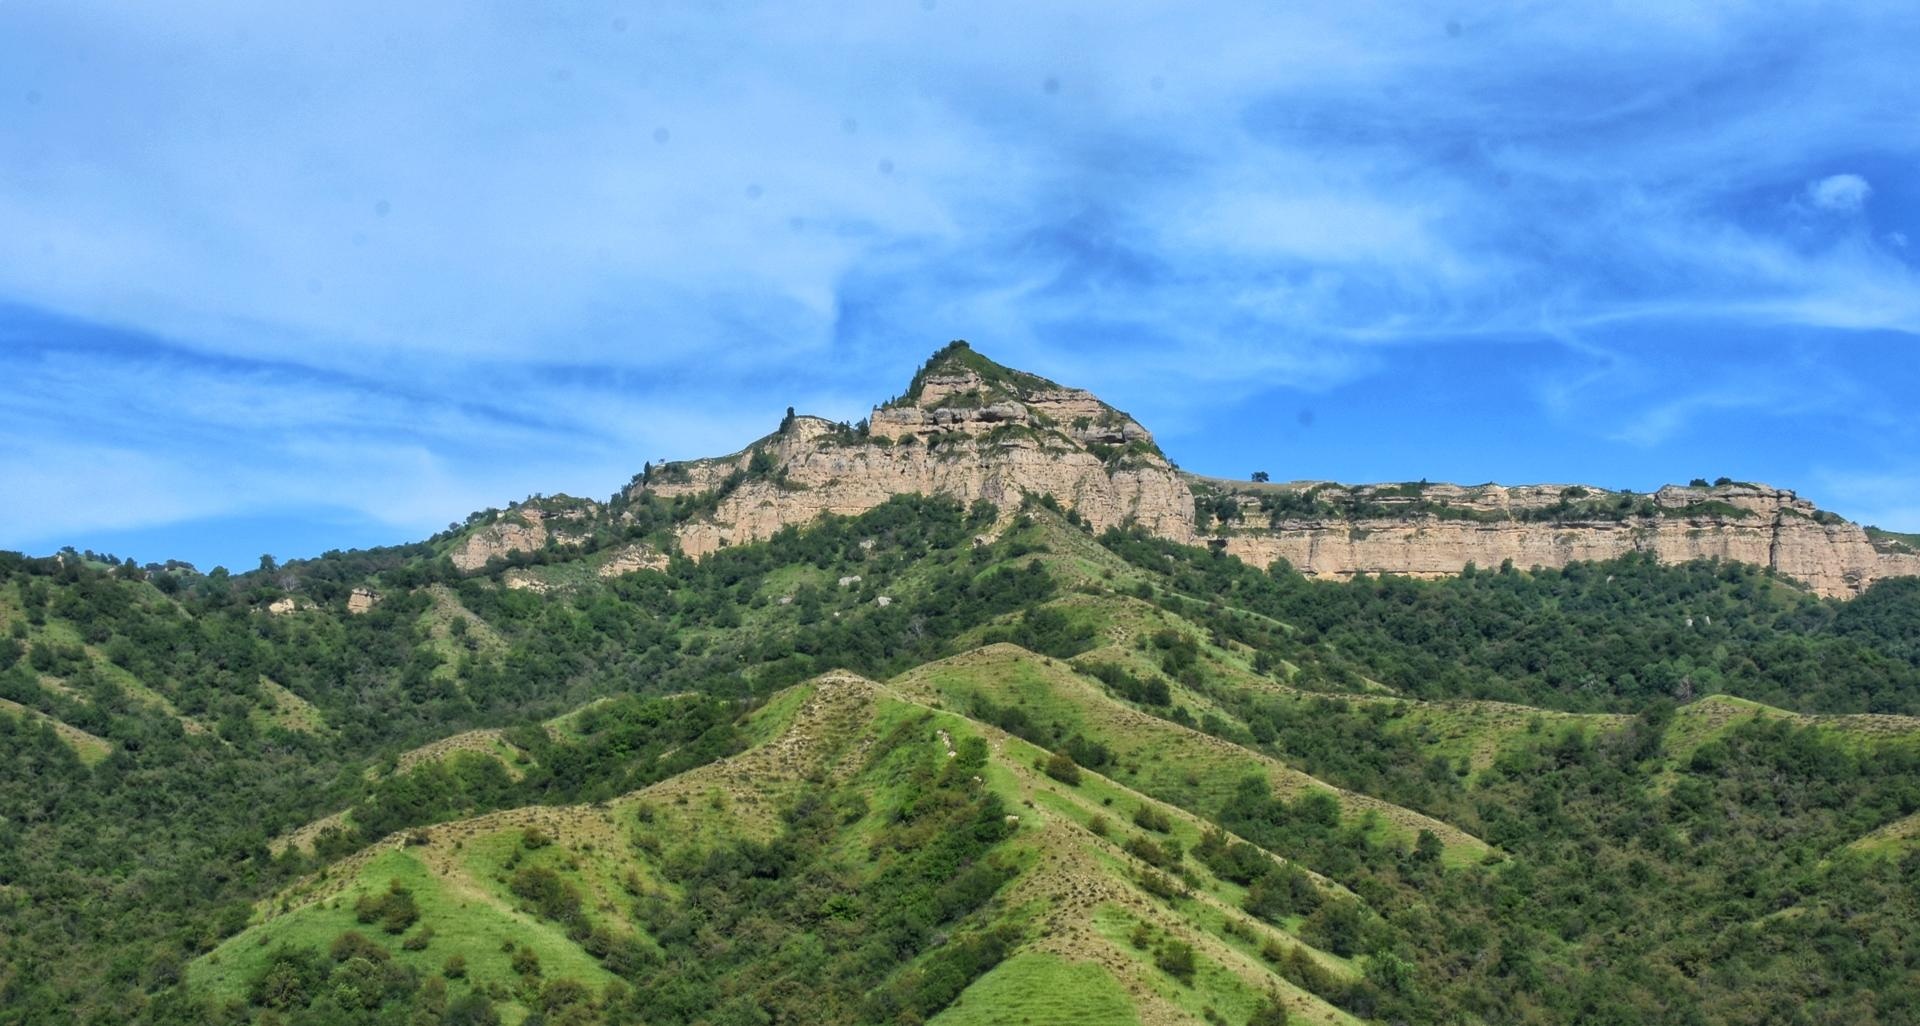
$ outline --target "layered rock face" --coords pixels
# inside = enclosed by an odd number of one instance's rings
[[[453,552],[450,558],[457,569],[470,572],[484,567],[490,559],[506,556],[515,551],[533,551],[545,546],[548,536],[543,511],[530,509],[516,514],[512,518],[484,527],[468,536],[461,548]]]
[[[1026,493],[1051,495],[1100,529],[1133,521],[1155,533],[1185,541],[1193,538],[1193,502],[1188,486],[1138,423],[1088,393],[990,366],[986,372],[959,362],[944,368],[937,361],[924,372],[913,395],[873,411],[864,434],[814,417],[793,417],[780,432],[731,457],[667,465],[634,487],[634,493],[664,497],[724,491],[712,513],[683,525],[677,536],[684,553],[699,558],[724,546],[766,538],[787,524],[804,524],[826,513],[857,515],[907,493],[946,496],[966,504],[983,499],[998,505],[1018,504]]]
[[[1210,544],[1261,568],[1283,559],[1307,574],[1327,578],[1386,573],[1429,578],[1460,573],[1469,563],[1492,570],[1509,561],[1523,570],[1646,552],[1667,563],[1712,557],[1770,567],[1826,596],[1852,597],[1880,578],[1920,574],[1920,553],[1876,546],[1863,529],[1817,509],[1790,491],[1739,482],[1632,494],[1578,485],[1261,485],[1193,478],[1172,467],[1140,424],[1087,392],[999,366],[957,343],[941,351],[916,375],[905,396],[876,408],[858,427],[793,415],[774,433],[731,456],[666,464],[643,475],[626,497],[695,501],[698,511],[673,531],[681,551],[695,559],[829,514],[858,515],[906,493],[1017,505],[1026,494],[1050,495],[1100,529],[1132,523],[1173,542]],[[550,501],[510,513],[469,535],[451,558],[462,570],[481,570],[495,557],[571,542],[606,512],[592,503]],[[665,554],[637,545],[603,565],[602,575],[665,567]],[[534,586],[525,575],[508,583]]]
[[[670,564],[668,557],[645,544],[632,544],[617,550],[595,573],[602,578],[608,578],[643,570],[664,571]]]
[[[473,532],[448,557],[458,570],[469,572],[481,569],[494,557],[504,558],[516,551],[536,551],[548,544],[550,539],[560,544],[571,544],[602,511],[597,503],[562,498],[547,501],[552,508],[528,504],[502,515],[500,519]]]
[[[1213,533],[1212,543],[1246,562],[1263,568],[1282,558],[1305,574],[1329,579],[1383,573],[1430,578],[1460,573],[1468,563],[1490,570],[1507,561],[1524,570],[1647,552],[1665,563],[1716,557],[1770,567],[1828,597],[1851,597],[1882,577],[1920,574],[1920,555],[1879,551],[1859,526],[1824,514],[1791,491],[1746,483],[1707,488],[1668,487],[1647,495],[1565,485],[1463,488],[1451,485],[1424,486],[1413,496],[1409,485],[1368,491],[1323,485],[1315,496],[1336,506],[1357,502],[1374,516],[1300,516],[1279,512],[1263,527],[1232,526]],[[1235,493],[1245,523],[1265,513],[1258,494]]]

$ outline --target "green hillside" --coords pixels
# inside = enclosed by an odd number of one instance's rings
[[[750,715],[743,728],[768,739],[739,754],[595,806],[520,808],[397,835],[330,866],[263,904],[251,925],[188,967],[189,985],[217,1001],[306,1008],[329,1001],[310,967],[362,959],[396,978],[414,1004],[498,996],[506,1019],[581,1006],[615,1016],[623,1003],[659,1022],[664,995],[706,1006],[787,1010],[815,1021],[855,1021],[951,1011],[952,1022],[992,1013],[996,992],[1040,971],[1132,1008],[1134,992],[1153,1018],[1227,1011],[1242,1019],[1275,993],[1305,1022],[1345,1022],[1351,1017],[1276,972],[1277,959],[1305,959],[1342,984],[1359,979],[1355,966],[1240,908],[1246,890],[1188,857],[1155,869],[1129,848],[1149,835],[1122,823],[1094,826],[1118,809],[1149,809],[1170,823],[1149,833],[1168,850],[1205,846],[1205,822],[1090,773],[1069,784],[1042,770],[1047,752],[977,722],[912,702],[892,690],[851,675],[833,675],[796,687]],[[688,917],[709,922],[717,914],[781,933],[749,952],[702,938]],[[763,920],[770,910],[805,913],[810,975],[846,986],[792,990],[797,964],[765,969],[801,940],[802,924]],[[881,950],[857,927],[876,918],[898,934]],[[1177,944],[1191,948],[1192,969],[1160,965]],[[1003,966],[975,998],[966,998],[972,982]],[[618,970],[634,987],[608,989]],[[716,899],[750,906],[716,911]],[[376,906],[403,903],[400,918]],[[439,976],[432,997],[419,988]]]
[[[1920,587],[1888,580],[1850,603],[1816,599],[1744,566],[1624,560],[1551,572],[1327,583],[1118,530],[1096,535],[1049,499],[1003,509],[913,497],[692,560],[602,577],[609,553],[662,536],[688,503],[638,497],[570,545],[459,573],[446,558],[465,527],[433,541],[218,576],[90,559],[0,556],[0,1023],[1209,1023],[1912,1022],[1920,1001],[1915,815],[1920,815]]]

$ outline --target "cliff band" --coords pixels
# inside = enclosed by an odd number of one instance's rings
[[[1471,486],[1419,483],[1355,486],[1316,482],[1267,485],[1196,477],[1174,467],[1139,422],[1088,393],[1005,367],[956,342],[933,356],[901,396],[875,408],[867,420],[851,425],[790,413],[778,430],[733,455],[651,466],[629,487],[626,498],[700,499],[701,510],[674,528],[679,549],[695,559],[828,514],[858,515],[900,494],[916,493],[1009,506],[1028,494],[1049,495],[1099,529],[1132,524],[1176,543],[1206,544],[1262,568],[1282,559],[1306,574],[1326,578],[1386,573],[1430,578],[1510,563],[1523,570],[1646,552],[1667,563],[1714,557],[1768,567],[1826,597],[1852,597],[1880,578],[1920,574],[1920,552],[1819,509],[1791,491],[1729,480],[1636,494],[1581,485]],[[590,521],[604,512],[590,503],[556,512],[529,507],[475,531],[455,554],[456,566],[470,571],[511,552],[564,542],[562,520]]]

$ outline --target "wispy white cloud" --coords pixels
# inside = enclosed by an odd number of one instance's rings
[[[1855,173],[1841,173],[1822,178],[1810,183],[1807,188],[1807,197],[1815,206],[1828,211],[1845,214],[1856,214],[1864,208],[1872,192],[1872,188],[1866,179]]]
[[[196,486],[145,504],[156,518],[313,497],[275,467],[299,460],[341,480],[371,517],[413,519],[437,503],[459,513],[478,480],[493,503],[526,491],[620,481],[644,460],[739,445],[788,402],[851,418],[895,388],[923,353],[953,336],[1106,392],[1176,433],[1235,399],[1273,387],[1325,391],[1393,366],[1400,346],[1464,338],[1590,349],[1536,396],[1557,417],[1599,396],[1632,397],[1639,427],[1603,432],[1628,445],[1661,444],[1752,392],[1753,381],[1709,367],[1707,381],[1659,381],[1659,362],[1619,355],[1622,332],[1920,332],[1920,280],[1903,243],[1918,212],[1889,167],[1913,166],[1920,87],[1902,40],[1920,35],[1920,12],[1890,5],[1554,3],[1448,14],[1408,3],[1238,4],[1176,9],[1140,4],[645,7],[589,3],[556,10],[353,2],[277,12],[214,0],[154,7],[13,0],[0,9],[0,300],[143,331],[180,357],[155,358],[136,345],[79,357],[37,337],[29,375],[0,385],[9,449],[54,442],[46,424],[70,425],[107,467],[129,452]],[[40,511],[46,530],[106,513],[80,495]],[[243,489],[174,462],[189,450],[223,455]]]

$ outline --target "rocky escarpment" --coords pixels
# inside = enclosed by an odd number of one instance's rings
[[[1193,506],[1190,489],[1138,423],[1088,393],[998,366],[961,345],[942,350],[915,378],[904,397],[875,409],[862,425],[841,425],[817,418],[790,416],[777,432],[733,456],[653,467],[633,488],[629,497],[712,498],[711,508],[677,528],[681,550],[697,559],[724,546],[766,538],[785,525],[806,523],[826,513],[857,515],[905,493],[946,496],[964,502],[1018,503],[1025,494],[1050,495],[1100,529],[1132,522],[1165,537],[1192,538]]]
[[[1616,492],[1581,485],[1477,486],[1412,484],[1351,487],[1317,483],[1265,487],[1198,481],[1201,508],[1209,513],[1209,543],[1262,568],[1282,559],[1311,576],[1337,578],[1384,573],[1430,578],[1460,573],[1468,564],[1491,569],[1507,562],[1525,570],[1646,552],[1666,563],[1716,557],[1769,567],[1825,596],[1850,597],[1880,578],[1920,574],[1920,555],[1877,547],[1861,527],[1819,510],[1789,490],[1729,481],[1713,486],[1667,487],[1653,493]]]
[[[1578,485],[1470,486],[1420,483],[1356,486],[1309,482],[1273,486],[1185,476],[1167,461],[1144,426],[1089,393],[1001,366],[957,343],[938,352],[915,376],[905,393],[854,425],[789,413],[777,431],[730,456],[650,466],[608,507],[566,499],[537,501],[489,517],[459,541],[450,556],[457,567],[474,572],[517,552],[587,544],[669,530],[681,553],[696,558],[831,514],[858,515],[905,493],[1008,506],[1030,494],[1050,496],[1100,529],[1131,524],[1178,543],[1204,542],[1262,568],[1282,559],[1313,577],[1338,578],[1384,573],[1430,578],[1459,573],[1468,566],[1546,568],[1643,552],[1670,563],[1717,557],[1771,568],[1825,596],[1848,597],[1889,576],[1920,575],[1920,552],[1822,511],[1788,490],[1728,481],[1637,494]],[[666,552],[642,544],[603,563],[602,575],[665,568]],[[635,518],[645,502],[665,502],[653,521]],[[546,587],[522,570],[509,584]]]
[[[493,520],[472,531],[448,554],[456,569],[469,572],[483,569],[492,559],[503,559],[515,552],[535,552],[550,544],[576,544],[601,515],[603,509],[596,503],[560,497],[553,499],[531,501],[494,516]]]

